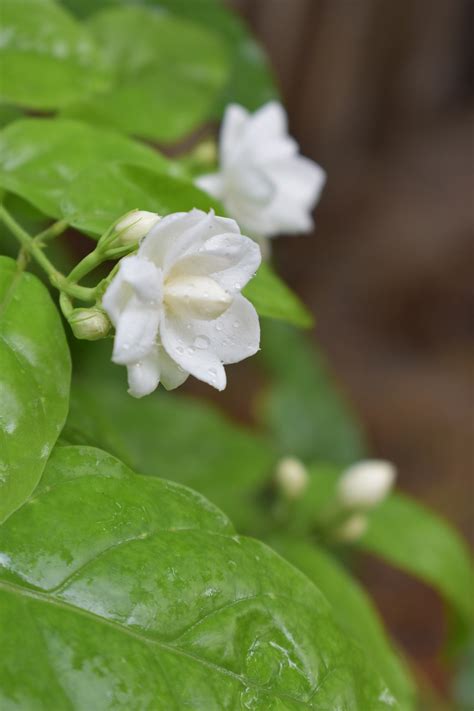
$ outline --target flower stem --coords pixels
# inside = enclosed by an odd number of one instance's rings
[[[47,228],[38,234],[33,238],[35,243],[39,245],[60,235],[68,228],[69,224],[64,220],[59,220],[51,225]]]
[[[93,301],[95,297],[95,289],[82,287],[75,284],[70,284],[64,275],[56,269],[42,250],[40,246],[31,235],[30,236],[6,209],[3,205],[0,205],[0,218],[5,225],[18,240],[25,251],[38,263],[48,276],[51,283],[58,289],[65,292],[71,296],[84,301]]]

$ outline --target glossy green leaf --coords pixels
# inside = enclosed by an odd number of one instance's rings
[[[59,315],[46,289],[36,277],[18,270],[15,260],[0,256],[0,521],[4,519],[24,501],[39,481],[49,454],[64,424],[68,406],[70,374],[70,358]]]
[[[157,212],[162,216],[175,212],[187,211],[197,207],[207,211],[213,206],[219,214],[224,213],[215,200],[185,179],[168,174],[160,173],[142,166],[114,163],[108,163],[99,170],[94,166],[82,172],[64,194],[61,203],[61,215],[79,229],[100,235],[121,215],[135,208]]]
[[[61,204],[64,193],[81,172],[90,167],[98,174],[107,169],[115,161],[129,162],[161,172],[171,170],[168,161],[157,152],[139,143],[112,131],[97,128],[75,121],[63,119],[31,119],[17,121],[0,132],[0,185],[5,189],[21,196],[46,214],[55,217],[62,217]],[[102,196],[96,195],[99,202]]]
[[[356,640],[364,649],[374,668],[384,678],[393,694],[400,701],[400,707],[408,711],[414,708],[415,690],[408,668],[391,644],[376,610],[363,589],[359,584],[334,557],[322,549],[305,540],[283,536],[270,538],[270,545],[306,575],[324,594],[332,606],[335,617],[345,632]]]
[[[264,487],[273,462],[273,451],[261,438],[240,426],[231,423],[210,405],[175,393],[169,394],[161,389],[154,395],[139,401],[128,396],[125,370],[112,365],[109,361],[111,346],[110,342],[105,349],[96,344],[89,355],[92,368],[73,381],[70,412],[65,432],[66,438],[76,443],[86,443],[101,447],[117,456],[139,473],[167,478],[192,487],[206,496],[230,515],[241,530],[249,530],[256,515],[258,491]],[[106,362],[102,371],[102,355],[105,351]],[[98,377],[93,376],[92,369],[100,369]]]
[[[66,106],[71,102],[91,92],[104,89],[108,84],[108,78],[101,66],[96,46],[86,29],[56,3],[51,0],[1,0],[2,41],[0,47],[0,99],[5,102],[15,103],[30,108],[51,110]]]
[[[306,461],[322,461],[344,466],[365,457],[367,451],[362,430],[348,404],[344,399],[328,369],[321,354],[303,334],[275,322],[263,323],[261,358],[273,379],[262,405],[262,416],[274,438],[280,445],[283,454],[292,454]]]
[[[472,620],[474,611],[474,579],[471,559],[466,545],[454,530],[438,516],[403,495],[392,495],[370,514],[368,529],[359,542],[360,547],[383,558],[436,588],[454,607],[465,620]]]
[[[101,49],[103,60],[114,76],[114,83],[110,90],[79,103],[68,110],[68,114],[88,120],[113,126],[128,133],[159,141],[176,141],[191,132],[211,116],[214,104],[227,79],[229,58],[226,46],[217,35],[175,16],[143,7],[119,7],[101,12],[93,16],[88,23],[89,29]]]
[[[260,315],[283,321],[304,328],[310,328],[313,324],[313,316],[299,299],[275,273],[267,263],[263,262],[256,275],[245,288],[243,293],[255,306]]]
[[[228,520],[213,506],[188,489],[152,478],[134,475],[123,465],[98,449],[57,447],[37,491],[0,529],[0,641],[2,652],[0,676],[0,707],[7,708],[96,710],[185,709],[208,711],[224,709],[347,709],[353,711],[379,711],[397,708],[389,691],[334,622],[329,605],[311,582],[260,542],[235,536]]]

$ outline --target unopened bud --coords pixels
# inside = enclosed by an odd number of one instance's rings
[[[341,477],[338,487],[338,498],[345,508],[355,508],[368,509],[372,508],[382,501],[388,494],[393,486],[396,476],[396,469],[392,463],[382,460],[364,460],[348,468]]]
[[[138,210],[133,210],[119,219],[115,226],[114,230],[117,235],[122,246],[137,243],[146,236],[153,226],[161,219],[159,215],[153,212]]]
[[[208,164],[212,164],[216,162],[218,158],[217,146],[214,139],[208,139],[203,141],[197,146],[192,155],[197,163]]]
[[[277,465],[275,476],[276,481],[278,486],[284,495],[289,499],[296,499],[300,497],[307,487],[309,482],[309,477],[306,468],[302,462],[297,458],[287,457],[280,460]]]
[[[347,543],[355,542],[357,540],[364,534],[368,526],[368,520],[366,516],[361,514],[355,514],[351,516],[336,529],[333,536],[339,541]]]
[[[76,338],[86,340],[94,341],[104,338],[109,332],[111,325],[109,318],[101,309],[94,307],[92,308],[82,308],[74,309],[68,318],[72,330]]]
[[[136,209],[127,213],[118,219],[101,237],[98,244],[99,249],[104,253],[111,252],[116,257],[116,249],[125,248],[125,253],[139,243],[141,239],[147,235],[155,224],[161,219],[158,214],[151,212]]]

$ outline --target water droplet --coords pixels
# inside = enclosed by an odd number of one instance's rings
[[[235,289],[237,290],[240,291],[242,287],[240,283],[237,282],[233,284],[234,288]]]
[[[203,350],[207,349],[210,343],[210,339],[205,336],[201,335],[195,338],[194,343],[193,345],[197,348],[201,350]]]
[[[240,327],[240,322],[237,320],[233,322],[233,327],[236,329]]]
[[[177,346],[176,349],[177,352],[180,353],[184,353],[184,348],[181,346]]]
[[[215,325],[215,329],[220,332],[221,331],[223,330],[223,326],[222,323],[218,322]]]
[[[191,346],[187,348],[187,352],[191,355],[193,355],[195,351],[195,348]]]

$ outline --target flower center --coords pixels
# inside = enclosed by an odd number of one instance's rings
[[[205,276],[189,276],[177,276],[168,280],[164,287],[164,303],[173,311],[202,320],[212,320],[217,318],[225,312],[232,302],[232,296],[227,292],[213,279]]]

